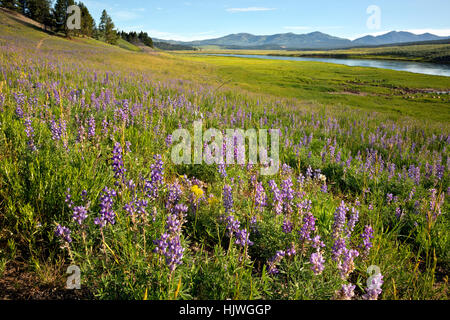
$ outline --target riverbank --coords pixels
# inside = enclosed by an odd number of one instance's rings
[[[349,59],[365,59],[382,60],[403,61],[424,62],[446,64],[450,64],[450,43],[448,44],[432,44],[387,46],[372,48],[356,48],[337,50],[298,50],[294,51],[284,50],[239,50],[217,49],[205,49],[198,52],[200,53],[223,54],[256,55],[260,55],[292,57],[307,57],[326,58]]]

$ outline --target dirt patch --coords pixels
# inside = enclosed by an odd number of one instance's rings
[[[63,279],[58,279],[52,283],[43,283],[35,274],[31,272],[23,265],[15,262],[8,264],[4,273],[0,277],[0,300],[87,300],[93,298],[92,294],[83,288],[80,290],[69,290],[65,289]]]
[[[45,39],[41,39],[37,45],[37,47],[35,48],[40,49],[42,45],[45,40],[50,39],[48,38],[43,38]]]

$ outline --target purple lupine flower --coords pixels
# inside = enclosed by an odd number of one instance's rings
[[[113,210],[113,197],[117,196],[116,190],[105,188],[103,189],[103,193],[100,199],[100,217],[97,217],[93,222],[101,228],[105,227],[108,223],[114,226],[115,222],[115,218],[116,214]]]
[[[332,248],[332,259],[337,262],[345,250],[347,250],[346,247],[346,240],[343,238],[338,238],[335,242]]]
[[[73,220],[74,220],[81,226],[83,222],[87,217],[87,209],[83,206],[79,206],[74,208],[73,209]]]
[[[285,234],[288,234],[292,232],[293,230],[293,224],[290,220],[286,219],[285,219],[283,223],[282,229]]]
[[[308,179],[312,179],[313,173],[313,168],[312,170],[311,166],[308,166],[306,173],[307,180]]]
[[[323,241],[321,241],[321,239],[320,235],[315,236],[312,240],[312,247],[318,250],[322,249],[321,248],[325,247],[325,245]]]
[[[106,116],[105,116],[102,122],[102,135],[106,136],[108,134],[109,128],[109,124]]]
[[[17,106],[15,110],[16,116],[20,119],[22,119],[24,117],[24,113],[21,107],[19,106]]]
[[[234,205],[232,191],[232,187],[229,185],[224,185],[223,190],[223,205],[225,210],[225,214],[227,214],[234,211],[233,208]]]
[[[352,210],[352,214],[349,219],[347,223],[347,237],[350,238],[355,226],[359,219],[359,212],[356,208],[352,207],[351,212]]]
[[[333,233],[333,237],[336,238],[341,234],[344,228],[346,220],[346,215],[348,211],[349,210],[344,201],[342,201],[339,207],[335,210],[334,217]]]
[[[60,141],[65,132],[66,124],[65,120],[60,120],[58,125],[53,119],[50,123],[50,128],[52,135],[52,140],[54,141]]]
[[[187,213],[188,209],[188,207],[186,205],[182,204],[176,204],[173,210],[174,214],[177,214],[179,216],[183,216]]]
[[[222,178],[226,178],[227,177],[226,166],[225,164],[218,164],[218,171]]]
[[[321,192],[323,193],[327,193],[328,192],[328,188],[326,183],[324,183],[321,187]]]
[[[131,147],[132,143],[129,141],[125,141],[125,152],[127,153],[131,153]]]
[[[71,193],[70,195],[71,189],[69,188],[68,187],[65,198],[65,203],[67,203],[68,207],[71,208],[74,204],[72,200],[71,199]]]
[[[172,210],[175,205],[180,201],[182,195],[182,191],[181,187],[178,183],[174,183],[168,186],[168,193],[166,207],[171,210]]]
[[[284,213],[290,213],[292,210],[291,205],[292,207],[292,201],[294,198],[294,192],[292,188],[293,186],[292,180],[293,179],[289,178],[287,179],[282,181],[281,185],[282,189],[281,193],[281,197],[283,201],[283,209]]]
[[[311,238],[311,233],[314,233],[315,229],[315,225],[316,219],[312,213],[311,212],[307,212],[303,219],[303,224],[299,232],[300,236],[301,241],[309,240],[313,240]]]
[[[243,247],[247,246],[251,246],[254,244],[253,242],[249,240],[249,236],[250,236],[246,229],[241,229],[243,230],[238,230],[236,233],[236,237],[235,244]]]
[[[167,147],[169,148],[172,144],[173,142],[172,135],[169,134],[166,138],[165,141]]]
[[[127,212],[129,216],[133,216],[136,211],[135,206],[135,202],[133,201],[124,205],[123,210]]]
[[[5,94],[4,96],[1,92],[0,95],[0,111],[2,112],[4,111],[3,108],[5,100]]]
[[[323,256],[320,252],[315,252],[313,253],[312,253],[310,258],[311,268],[313,271],[315,275],[320,275],[323,271],[325,267],[324,266],[325,260]]]
[[[341,289],[337,292],[337,296],[336,299],[341,300],[352,300],[352,299],[355,295],[354,290],[356,287],[355,285],[349,284],[344,284]]]
[[[37,149],[34,143],[34,130],[32,126],[32,122],[31,118],[27,117],[24,122],[25,126],[25,132],[28,138],[28,142],[27,143],[31,151],[36,151]]]
[[[387,193],[386,199],[388,206],[393,200],[393,194],[389,193],[388,195]]]
[[[431,219],[436,220],[441,214],[441,208],[444,203],[445,199],[445,193],[441,193],[438,197],[436,189],[430,189],[430,195],[429,206],[430,214],[432,214]],[[427,219],[429,219],[429,215],[427,215]]]
[[[258,231],[258,222],[256,216],[253,216],[250,220],[250,224],[251,230],[255,233],[259,232]]]
[[[366,300],[377,300],[379,295],[383,292],[382,291],[381,287],[384,282],[382,281],[383,277],[380,273],[371,277],[371,278],[366,289],[366,294],[363,295],[363,299]]]
[[[179,234],[181,231],[181,222],[179,219],[178,215],[174,214],[170,215],[169,214],[166,220],[166,230],[171,234]]]
[[[274,275],[279,273],[279,271],[277,268],[277,263],[278,265],[286,254],[285,251],[277,251],[275,256],[271,258],[268,262],[268,268],[269,266],[268,274],[270,274]]]
[[[182,264],[182,262],[183,254],[185,250],[186,249],[181,246],[180,238],[181,237],[177,236],[169,240],[167,244],[168,244],[165,254],[166,262],[169,267],[170,271],[174,271],[176,268],[176,266]]]
[[[83,125],[79,125],[81,126],[78,129],[78,133],[77,142],[83,142],[86,138],[86,130],[85,130]]]
[[[410,192],[408,197],[408,201],[411,201],[413,198],[416,192],[416,188],[414,186],[411,190],[411,192]]]
[[[395,213],[397,218],[400,219],[402,218],[404,214],[403,209],[402,211],[400,207],[397,207]]]
[[[302,215],[306,213],[306,212],[310,212],[312,208],[312,204],[311,200],[307,199],[306,199],[299,204],[298,203],[298,207]]]
[[[154,241],[155,246],[154,252],[164,256],[169,270],[173,272],[175,270],[176,266],[181,264],[185,248],[182,247],[180,238],[183,219],[179,214],[187,211],[187,207],[178,205],[174,207],[180,212],[169,215],[166,220],[166,233],[162,234],[160,239]]]
[[[112,166],[115,173],[115,178],[117,179],[116,184],[117,186],[119,183],[119,179],[121,179],[123,183],[124,181],[125,183],[125,174],[126,170],[124,166],[123,157],[123,151],[120,143],[118,141],[114,146],[112,154],[113,154],[112,158],[111,159],[113,163]]]
[[[153,241],[153,242],[156,246],[154,250],[154,252],[159,254],[163,254],[165,253],[168,246],[167,240],[169,239],[169,234],[165,233],[161,235],[160,239],[156,240]]]
[[[272,204],[274,208],[275,212],[276,215],[280,215],[282,212],[282,201],[283,199],[276,183],[274,180],[270,180],[269,182],[269,186],[271,190],[271,192],[273,196],[273,202]]]
[[[371,240],[372,239],[374,238],[373,233],[374,232],[372,227],[370,225],[366,225],[364,230],[361,236],[363,242],[362,245],[358,246],[363,250],[365,256],[367,256],[369,254],[370,250],[372,247],[373,246]]]
[[[88,193],[87,190],[83,190],[81,193],[81,195],[82,201],[84,201],[85,203],[86,199]]]
[[[146,180],[144,188],[148,197],[153,200],[156,200],[158,197],[160,187],[163,185],[163,173],[164,175],[163,163],[161,155],[155,155],[154,157],[155,163],[151,165],[151,169],[150,180]]]
[[[445,166],[438,164],[436,164],[436,177],[439,181],[443,179],[444,174],[445,170]]]
[[[146,214],[146,209],[148,206],[148,201],[143,199],[141,200],[139,200],[135,201],[135,206],[136,212],[138,215],[145,216]],[[156,218],[154,217],[153,217],[154,219]]]
[[[95,137],[96,125],[95,119],[92,114],[88,121],[88,137],[89,139],[93,139]]]
[[[71,235],[70,237],[71,232],[69,228],[62,226],[58,224],[56,228],[55,233],[56,236],[61,238],[68,243],[70,243],[72,242]]]
[[[346,280],[355,267],[354,264],[354,258],[358,257],[360,253],[356,250],[344,248],[342,256],[342,261],[339,261],[338,266],[338,270],[340,271],[341,279]]]
[[[292,242],[291,247],[289,247],[286,251],[286,256],[290,257],[296,255],[297,251],[296,250],[294,242],[293,244]]]
[[[255,202],[255,206],[257,210],[262,211],[263,209],[266,205],[267,198],[262,182],[258,182],[256,185]]]
[[[229,236],[232,236],[233,234],[238,232],[240,227],[240,222],[233,216],[227,216],[226,219],[227,225],[227,229]]]
[[[284,163],[282,166],[281,171],[282,175],[288,175],[292,173],[292,169],[288,164]]]

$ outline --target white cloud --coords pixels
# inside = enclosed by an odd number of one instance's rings
[[[250,12],[267,11],[272,11],[277,9],[275,8],[257,7],[249,7],[245,8],[229,8],[225,10],[232,13],[246,12]]]

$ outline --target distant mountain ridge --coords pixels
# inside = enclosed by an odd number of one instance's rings
[[[261,36],[245,33],[232,34],[219,38],[187,42],[168,40],[155,39],[156,41],[193,46],[202,46],[213,45],[228,48],[253,48],[308,49],[325,49],[344,48],[358,46],[371,46],[401,43],[440,40],[446,39],[450,37],[441,37],[428,33],[418,35],[408,32],[399,31],[394,31],[378,36],[367,36],[352,40],[336,37],[320,32],[315,32],[304,34],[287,33],[270,35],[261,35]]]

